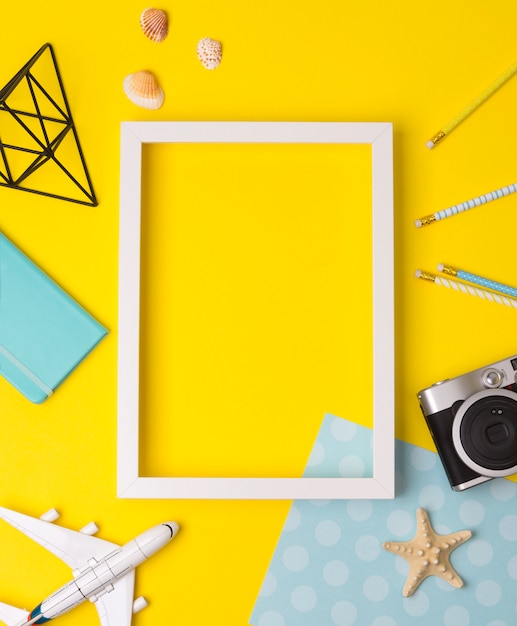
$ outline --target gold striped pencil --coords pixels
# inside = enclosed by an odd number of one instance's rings
[[[517,60],[502,74],[469,104],[464,108],[425,144],[430,150],[442,141],[461,123],[484,102],[491,96],[505,83],[517,73]]]

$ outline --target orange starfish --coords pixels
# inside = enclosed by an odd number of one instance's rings
[[[431,526],[427,512],[421,508],[416,513],[417,523],[416,534],[412,540],[404,542],[385,542],[382,548],[407,560],[410,566],[408,576],[402,593],[406,597],[411,596],[424,579],[430,576],[438,576],[456,588],[463,587],[463,582],[450,563],[449,558],[452,551],[472,536],[471,530],[464,530],[446,535],[438,535]]]

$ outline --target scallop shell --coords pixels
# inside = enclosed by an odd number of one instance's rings
[[[129,75],[124,79],[123,88],[126,95],[132,102],[138,106],[148,109],[159,109],[162,105],[164,101],[164,93],[157,80],[151,72],[144,70]]]
[[[158,43],[162,41],[167,37],[168,31],[168,21],[167,14],[162,10],[149,7],[145,9],[141,14],[140,19],[140,23],[142,30],[147,37],[154,42]]]
[[[200,40],[197,45],[197,55],[203,66],[207,69],[212,70],[218,67],[222,59],[222,43],[207,37]]]

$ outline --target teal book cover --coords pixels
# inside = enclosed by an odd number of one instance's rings
[[[102,339],[108,331],[0,232],[0,373],[33,403],[40,403],[47,399],[62,382]]]

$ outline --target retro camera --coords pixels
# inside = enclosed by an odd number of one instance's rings
[[[517,473],[517,355],[457,377],[436,383],[418,393],[420,405],[452,488],[456,491],[461,491],[494,478],[506,476]]]

